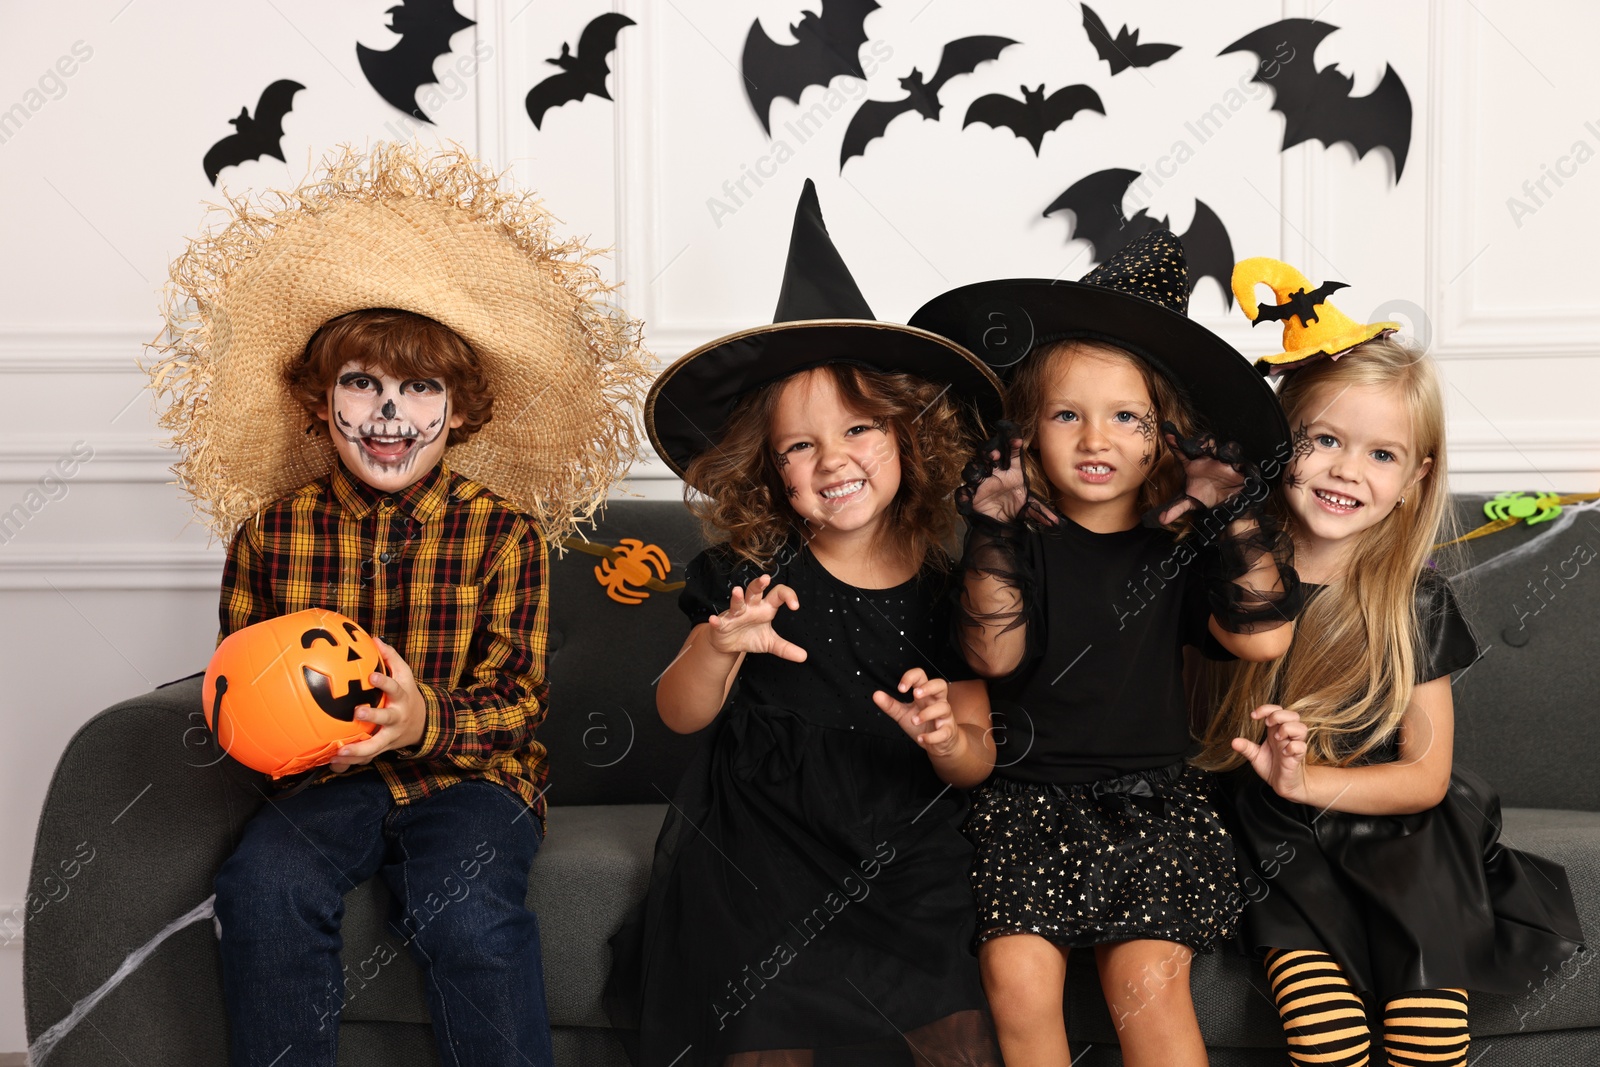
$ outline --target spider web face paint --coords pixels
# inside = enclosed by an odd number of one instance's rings
[[[444,455],[449,429],[460,422],[453,417],[447,388],[438,379],[402,379],[370,370],[352,361],[341,367],[327,396],[326,413],[335,450],[350,473],[381,492],[392,493],[404,490],[428,474]]]
[[[785,452],[773,452],[774,463],[782,479],[782,473],[790,464],[790,458]],[[791,500],[797,497],[798,493],[797,487],[785,481],[786,497]]]
[[[1148,468],[1156,454],[1157,424],[1154,408],[1150,408],[1138,421],[1139,432],[1145,441],[1145,449],[1141,459],[1141,466]]]
[[[1292,489],[1300,484],[1295,472],[1298,463],[1315,450],[1306,425],[1303,421],[1292,437],[1290,460],[1284,475],[1284,485]]]

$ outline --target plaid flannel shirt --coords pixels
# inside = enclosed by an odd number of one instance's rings
[[[230,544],[220,592],[221,636],[269,618],[313,607],[336,609],[393,646],[412,669],[426,706],[426,730],[415,748],[387,751],[353,773],[375,769],[384,779],[397,805],[409,803],[467,779],[488,779],[515,790],[543,822],[548,755],[533,733],[546,714],[548,608],[545,542],[529,518],[482,486],[449,471],[444,464],[400,494],[385,495],[352,476],[337,461],[330,474],[275,502],[241,526]]]

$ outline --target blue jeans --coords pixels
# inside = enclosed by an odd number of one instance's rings
[[[216,877],[216,913],[221,926],[221,961],[233,1067],[335,1067],[340,1012],[348,1000],[406,945],[422,970],[441,1063],[447,1067],[489,1065],[553,1065],[537,919],[525,905],[529,871],[542,839],[541,827],[521,799],[503,786],[482,780],[459,783],[421,801],[398,807],[378,773],[365,772],[319,784],[280,802],[266,804],[246,825],[241,842]],[[386,938],[365,961],[341,967],[343,895],[380,871],[398,905]]]

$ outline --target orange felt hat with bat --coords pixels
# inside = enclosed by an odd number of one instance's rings
[[[1347,284],[1327,281],[1313,289],[1309,280],[1291,265],[1268,257],[1255,257],[1237,262],[1232,277],[1232,290],[1242,311],[1255,325],[1272,321],[1282,321],[1284,351],[1255,360],[1255,365],[1265,376],[1274,376],[1321,357],[1335,359],[1359,344],[1398,331],[1398,322],[1359,324],[1327,302],[1328,295]],[[1255,293],[1258,285],[1270,286],[1278,302],[1273,305],[1261,305]]]

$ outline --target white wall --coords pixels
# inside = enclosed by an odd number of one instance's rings
[[[102,706],[203,666],[213,635],[220,552],[193,523],[169,478],[135,360],[158,329],[157,296],[168,262],[201,223],[201,202],[219,197],[202,175],[200,157],[269,81],[289,76],[307,85],[285,123],[286,165],[267,158],[222,173],[228,191],[293,184],[330,145],[413,135],[455,138],[539,190],[572,230],[617,248],[611,269],[663,362],[722,332],[767,320],[774,302],[793,202],[804,177],[815,177],[833,234],[878,314],[901,319],[942,288],[997,275],[1078,276],[1090,267],[1084,246],[1041,209],[1072,181],[1104,166],[1154,167],[1183,140],[1194,153],[1149,202],[1182,232],[1198,196],[1222,214],[1239,255],[1279,255],[1314,277],[1351,283],[1336,303],[1357,318],[1400,300],[1424,313],[1449,383],[1452,460],[1458,488],[1600,489],[1600,305],[1591,258],[1599,242],[1600,71],[1586,53],[1600,33],[1600,9],[1579,0],[1539,4],[1265,0],[1214,5],[1104,0],[1094,6],[1113,27],[1131,19],[1147,39],[1185,45],[1169,62],[1111,77],[1085,41],[1076,5],[1053,0],[885,0],[866,28],[891,53],[804,144],[784,127],[801,109],[780,100],[772,128],[793,156],[779,167],[741,92],[736,63],[752,16],[780,40],[803,0],[635,0],[612,5],[636,18],[613,60],[615,105],[595,98],[551,112],[538,132],[522,110],[523,93],[554,68],[542,63],[607,5],[597,0],[485,0],[435,71],[445,83],[436,131],[408,121],[366,86],[352,45],[388,46],[384,0],[223,5],[192,0],[85,0],[71,5],[0,4],[0,108],[23,105],[22,123],[0,127],[0,507],[43,505],[0,549],[0,676],[5,679],[0,756],[0,919],[23,902],[34,826],[55,758],[77,727]],[[1281,17],[1317,13],[1342,28],[1318,50],[1318,63],[1339,62],[1367,93],[1392,62],[1412,94],[1416,118],[1407,172],[1396,187],[1387,155],[1311,144],[1278,151],[1282,121],[1264,92],[1248,100],[1203,144],[1187,127],[1251,73],[1251,57],[1215,55],[1235,38]],[[839,175],[838,146],[856,100],[897,96],[896,77],[935,65],[943,42],[970,33],[1000,33],[1024,44],[946,88],[943,122],[905,118]],[[1111,115],[1082,115],[1046,139],[1040,159],[1009,133],[959,125],[970,99],[1026,83],[1089,82]],[[0,948],[0,1050],[22,1048],[19,941]],[[1255,356],[1274,349],[1206,284],[1193,312]],[[635,490],[667,498],[678,491],[650,456],[636,468]],[[1521,187],[1558,165],[1570,174],[1533,202]],[[772,175],[733,202],[723,189],[752,169]],[[39,481],[74,449],[80,460],[63,487]],[[62,56],[73,73],[30,96]],[[1534,209],[1513,219],[1510,196]],[[829,106],[816,87],[801,102]]]

